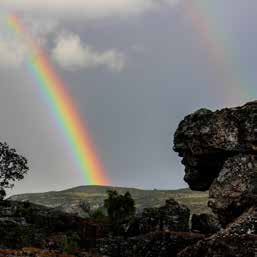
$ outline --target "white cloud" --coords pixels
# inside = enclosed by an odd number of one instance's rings
[[[80,37],[77,35],[71,34],[67,35],[63,34],[57,38],[55,47],[52,51],[52,57],[59,65],[65,69],[70,70],[75,70],[79,69],[88,68],[105,67],[112,71],[121,71],[125,66],[125,58],[123,54],[118,51],[113,49],[102,52],[98,52],[91,47],[87,45],[82,43]]]
[[[11,39],[8,39],[4,40],[0,40],[0,68],[16,68],[20,66],[23,62],[26,54],[25,46],[24,46],[18,42],[15,41]]]
[[[2,23],[0,26],[1,30],[0,35],[0,67],[1,69],[5,68],[9,69],[10,68],[17,68],[22,65],[27,55],[28,55],[29,47],[23,39],[23,38],[17,35],[12,32],[6,30]],[[46,42],[48,41],[50,34],[54,34],[57,32],[58,24],[55,20],[45,19],[36,19],[38,20],[26,18],[23,21],[23,22],[28,30],[39,45],[46,46]]]
[[[112,16],[125,16],[133,14],[139,14],[159,7],[165,5],[172,6],[180,0],[71,0],[14,0],[2,0],[0,6],[10,11],[27,11],[32,12],[36,11],[42,14],[50,14],[65,15],[65,17],[78,17],[78,16],[86,18],[98,18]]]

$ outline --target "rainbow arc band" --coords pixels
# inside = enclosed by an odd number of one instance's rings
[[[226,105],[234,104],[236,99],[238,103],[244,103],[244,99],[248,99],[255,96],[255,94],[251,96],[246,92],[245,88],[248,87],[248,91],[253,91],[250,87],[250,81],[243,73],[243,67],[238,59],[237,52],[241,50],[236,49],[236,45],[233,41],[233,34],[223,31],[223,25],[215,14],[215,10],[217,6],[218,1],[198,0],[188,0],[183,6],[183,13],[185,16],[190,18],[192,28],[197,34],[203,49],[206,49],[208,56],[208,62],[212,65],[213,69],[212,71],[216,71],[218,80],[220,84],[221,90],[226,95]],[[220,89],[218,85],[217,90]]]
[[[47,55],[43,50],[36,42],[31,35],[26,29],[21,20],[15,15],[9,15],[7,18],[8,25],[11,30],[24,41],[29,51],[28,61],[28,65],[33,75],[36,79],[40,90],[43,94],[55,117],[59,127],[62,129],[68,142],[75,161],[79,168],[87,184],[104,185],[108,185],[109,183],[106,174],[106,172],[101,163],[96,152],[87,128],[79,115],[78,111],[76,110],[74,102],[68,93],[68,92],[64,83],[55,71]]]

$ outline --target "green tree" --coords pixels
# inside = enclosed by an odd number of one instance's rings
[[[108,216],[113,226],[114,232],[116,233],[120,233],[124,224],[128,223],[131,218],[134,217],[136,209],[135,207],[135,203],[129,192],[127,192],[123,195],[118,193],[116,190],[109,190],[111,191],[107,191],[108,195],[108,197],[104,202],[104,206],[107,210]]]
[[[21,155],[17,154],[15,149],[11,148],[6,144],[8,143],[0,143],[0,200],[2,200],[6,195],[6,191],[4,191],[8,188],[12,188],[14,185],[14,181],[18,180],[18,181],[23,179],[25,174],[27,173],[29,169],[27,165],[27,159]]]

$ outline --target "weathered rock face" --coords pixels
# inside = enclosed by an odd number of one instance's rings
[[[209,191],[209,195],[210,199],[208,205],[212,208],[213,212],[217,214],[221,223],[225,225],[240,215],[248,208],[254,204],[257,194],[257,156],[250,154],[240,154],[233,157],[231,157],[224,163],[223,167],[220,172],[218,177],[214,180],[211,186]]]
[[[182,251],[177,255],[180,257],[245,257],[255,257],[257,254],[257,211],[256,206],[248,210],[225,229],[210,237],[200,241],[197,244],[190,246]]]
[[[141,214],[129,225],[128,230],[128,236],[136,236],[142,234],[146,234],[153,231],[162,230],[177,231],[184,232],[189,231],[189,226],[190,210],[185,206],[180,204],[173,199],[167,200],[165,205],[159,208],[145,208]]]
[[[185,179],[192,189],[201,190],[209,190],[209,205],[217,216],[224,229],[192,246],[188,247],[178,254],[179,257],[241,257],[245,256],[249,257],[253,257],[257,256],[257,151],[257,101],[237,108],[225,109],[219,111],[213,112],[203,109],[196,112],[186,117],[180,124],[175,134],[174,145],[174,150],[178,152],[183,159],[182,163],[185,165]],[[194,225],[200,225],[199,219],[194,221]]]
[[[160,223],[161,229],[172,231],[178,231],[180,232],[185,231],[189,231],[189,224],[190,212],[189,208],[184,205],[181,205],[173,199],[168,199],[170,200],[167,200],[165,205],[159,208],[160,219]]]
[[[189,185],[191,189],[198,190],[206,190],[210,189],[210,198],[209,205],[218,216],[223,225],[227,224],[244,212],[245,209],[252,205],[252,201],[257,191],[257,102],[252,102],[241,107],[221,110],[213,112],[209,110],[202,109],[186,117],[180,124],[175,134],[174,141],[174,149],[183,158],[182,162],[185,166],[185,180]]]
[[[256,101],[237,108],[225,109],[213,112],[206,109],[202,109],[186,117],[180,124],[175,134],[174,143],[174,149],[183,159],[183,163],[186,167],[186,172],[185,179],[193,190],[208,190],[213,181],[218,175],[224,163],[229,157],[234,156],[240,153],[247,153],[257,154],[257,101]]]
[[[205,234],[208,235],[213,234],[217,232],[221,229],[221,226],[219,222],[215,216],[211,214],[204,214],[196,215],[198,214],[193,214],[192,216],[191,223],[192,223],[191,227],[192,231],[197,231],[201,233],[201,234]]]

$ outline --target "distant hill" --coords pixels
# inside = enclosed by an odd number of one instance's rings
[[[132,188],[101,186],[81,186],[61,191],[55,191],[43,193],[32,193],[16,195],[10,197],[9,200],[20,201],[25,201],[49,207],[60,209],[66,212],[77,213],[83,216],[80,212],[84,212],[79,208],[79,204],[83,199],[90,203],[91,209],[96,209],[103,206],[103,202],[107,195],[105,191],[114,189],[121,193],[130,192],[136,203],[136,206],[139,211],[148,207],[158,207],[164,204],[166,199],[171,198],[176,199],[179,203],[187,205],[191,210],[192,213],[205,213],[210,211],[207,205],[208,192],[200,192],[192,191],[189,189],[167,190],[145,190]]]

